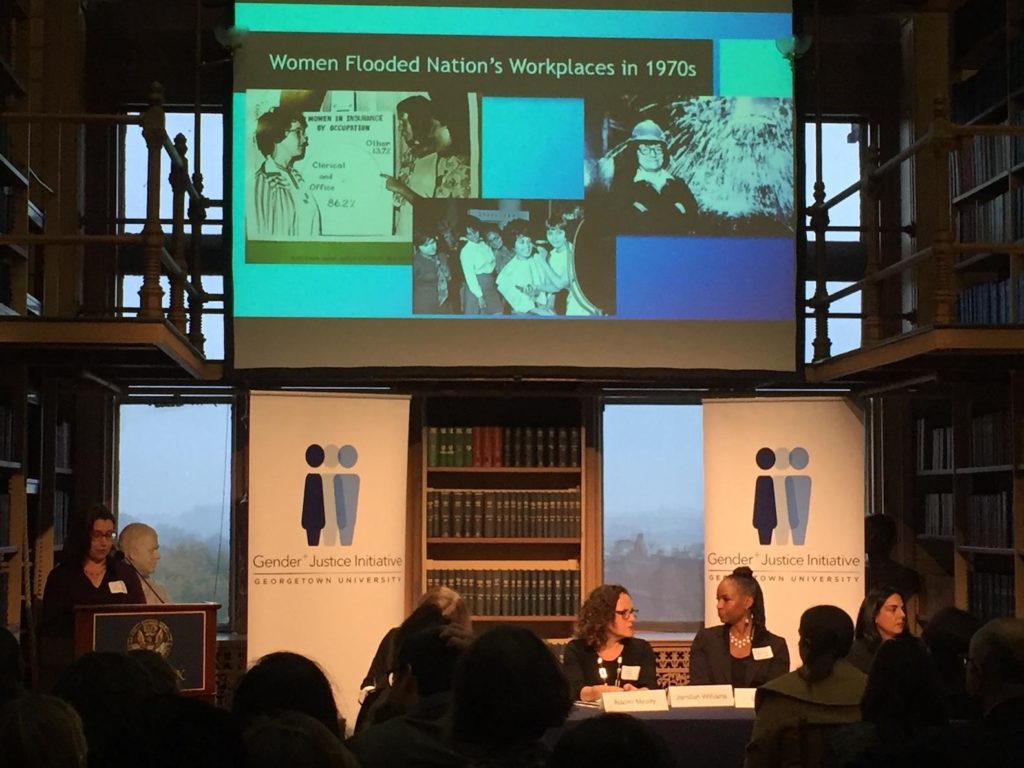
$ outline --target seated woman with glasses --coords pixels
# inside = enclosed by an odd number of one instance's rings
[[[717,612],[722,624],[700,630],[695,637],[691,648],[689,684],[694,685],[731,685],[735,687],[757,687],[790,671],[790,659],[786,639],[767,631],[763,595],[750,567],[738,567],[719,583],[716,594]]]
[[[576,636],[566,646],[563,658],[563,669],[570,685],[570,694],[576,699],[587,702],[598,701],[604,692],[623,691],[657,687],[655,653],[647,642],[634,636],[634,624],[637,613],[627,590],[622,585],[608,584],[598,587],[590,593],[583,606],[577,623]]]

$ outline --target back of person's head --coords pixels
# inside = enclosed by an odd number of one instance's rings
[[[463,649],[459,639],[450,637],[450,628],[444,624],[422,629],[406,637],[398,648],[396,666],[402,669],[409,668],[416,683],[417,692],[421,696],[428,696],[451,690],[456,666]]]
[[[142,704],[134,729],[125,729],[123,753],[129,757],[124,764],[157,768],[228,768],[241,765],[243,755],[240,729],[231,714],[199,699],[173,694],[164,694],[152,697]]]
[[[889,559],[892,550],[896,543],[897,535],[897,529],[895,521],[892,517],[881,513],[865,516],[865,550],[871,560],[877,561]]]
[[[882,637],[879,632],[876,622],[879,613],[889,598],[896,595],[902,596],[898,590],[888,584],[869,589],[858,612],[855,628],[855,637],[865,642],[870,650],[875,650],[882,642]]]
[[[935,613],[924,628],[921,638],[929,650],[938,670],[943,677],[962,677],[964,668],[963,661],[968,652],[971,639],[982,625],[982,621],[969,612],[950,606]]]
[[[86,765],[87,747],[81,719],[73,707],[60,698],[42,694],[28,694],[7,703],[0,713],[0,751],[4,764],[21,768],[82,768]]]
[[[140,705],[155,693],[156,687],[147,670],[136,660],[125,653],[101,652],[89,652],[81,656],[62,672],[52,692],[71,704],[81,717],[91,754],[102,755],[104,760],[111,760],[121,749],[121,735],[137,718]]]
[[[967,682],[970,693],[992,704],[996,698],[1003,698],[1003,691],[1009,696],[1024,693],[1024,618],[998,618],[988,622],[975,633],[970,642]]]
[[[924,727],[943,725],[948,719],[945,702],[934,665],[926,646],[917,638],[908,635],[894,638],[879,647],[870,670],[861,706],[862,720],[909,736]]]
[[[457,666],[453,687],[454,711],[453,732],[457,740],[486,749],[500,749],[529,744],[539,739],[546,729],[563,723],[572,704],[568,684],[554,655],[544,642],[528,629],[513,625],[494,627],[476,639],[463,654]]]
[[[21,646],[13,634],[5,628],[0,627],[0,707],[7,701],[20,695],[24,692],[25,683],[24,664]]]
[[[803,665],[803,670],[806,678],[812,681],[818,681],[830,675],[836,661],[849,654],[854,638],[854,625],[847,613],[837,606],[827,605],[819,605],[808,609],[802,614],[799,625],[799,650]]]
[[[127,652],[128,656],[136,661],[145,668],[151,679],[154,694],[173,694],[178,692],[178,674],[165,657],[153,650],[139,648]]]
[[[316,719],[299,712],[291,711],[280,713],[273,717],[257,717],[245,732],[243,737],[247,768],[359,768],[357,761],[341,741]]]
[[[674,754],[666,741],[644,722],[627,714],[611,713],[588,719],[574,727],[567,727],[555,745],[545,768],[572,768],[601,765],[640,766],[644,768],[674,768],[677,764]]]
[[[302,712],[318,720],[335,736],[339,735],[338,713],[331,685],[324,672],[314,661],[297,653],[282,651],[269,654],[259,659],[241,678],[234,693],[232,711],[243,729],[256,717],[286,711]]]
[[[419,606],[432,605],[437,607],[445,621],[463,626],[467,628],[471,628],[471,615],[465,601],[458,592],[446,586],[431,586],[420,599]]]

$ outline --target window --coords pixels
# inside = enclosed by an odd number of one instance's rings
[[[158,531],[161,558],[152,577],[166,588],[173,602],[219,602],[218,623],[228,622],[228,567],[230,559],[230,507],[231,407],[226,404],[202,404],[165,407],[129,403],[121,406],[119,457],[119,526],[142,521]]]
[[[825,186],[826,200],[841,192],[860,178],[860,156],[859,127],[848,123],[823,123],[822,128],[822,175]],[[860,194],[856,193],[829,210],[830,226],[858,227],[860,223]],[[805,187],[808,204],[813,203],[813,189],[816,178],[816,163],[815,158],[816,136],[815,123],[805,123]],[[860,239],[860,233],[856,231],[829,232],[825,235],[828,241],[855,241]],[[807,229],[807,241],[814,241],[816,237],[814,231]]]
[[[223,300],[207,302],[204,306],[204,312],[202,322],[202,331],[205,339],[204,346],[204,354],[207,360],[224,359],[224,325]],[[143,279],[138,275],[126,275],[122,277],[121,305],[126,314],[134,316],[140,305],[139,293]],[[203,288],[206,293],[223,295],[224,279],[219,275],[204,275],[203,280]],[[170,287],[168,278],[165,274],[161,279],[161,286],[164,291],[162,305],[165,309],[169,307]],[[186,316],[188,311],[188,294],[185,298]]]
[[[831,342],[830,354],[834,356],[861,347],[861,338],[862,322],[860,318],[830,318],[828,322],[828,335]],[[862,297],[861,293],[854,293],[831,303],[830,313],[860,313]],[[805,325],[805,362],[811,362],[813,358],[813,344],[815,333],[815,325],[813,317],[806,317],[804,321]],[[830,295],[846,287],[851,283],[841,282],[826,282],[826,290]],[[805,298],[810,299],[815,292],[815,283],[808,280],[805,284]]]
[[[124,232],[140,232],[146,213],[146,181],[148,165],[146,144],[140,126],[126,126],[124,137],[123,206],[122,217],[129,220],[139,220],[125,224]],[[202,153],[201,158],[205,198],[223,199],[224,154],[223,141],[223,116],[218,113],[208,113],[201,116]],[[165,127],[168,135],[172,140],[179,132],[187,138],[190,177],[194,170],[194,117],[193,113],[167,112]],[[170,160],[166,152],[161,152],[161,182],[160,213],[161,219],[170,220],[172,216],[172,195],[167,180],[170,170]],[[222,229],[221,223],[205,223],[203,227],[203,234],[219,234]],[[215,208],[207,211],[208,220],[221,219],[222,211]]]
[[[639,611],[638,622],[654,629],[704,621],[703,561],[704,543],[702,408],[695,405],[640,405],[608,405],[604,412],[604,525],[604,583],[622,583],[630,592]]]

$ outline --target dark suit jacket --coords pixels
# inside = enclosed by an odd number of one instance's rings
[[[724,625],[699,630],[692,644],[690,659],[690,685],[732,684],[732,667],[729,649],[728,628]],[[745,665],[745,679],[742,687],[758,687],[769,681],[789,672],[790,660],[786,640],[767,631],[755,638],[754,648],[768,646],[772,651],[772,658],[751,661]]]

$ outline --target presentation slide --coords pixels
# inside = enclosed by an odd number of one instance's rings
[[[306,2],[237,2],[234,23],[245,34],[235,56],[232,138],[233,228],[233,363],[236,369],[364,369],[384,366],[434,374],[455,368],[487,374],[610,371],[794,371],[797,359],[792,69],[775,42],[793,34],[790,0],[680,0],[672,3],[464,2],[456,4]]]

